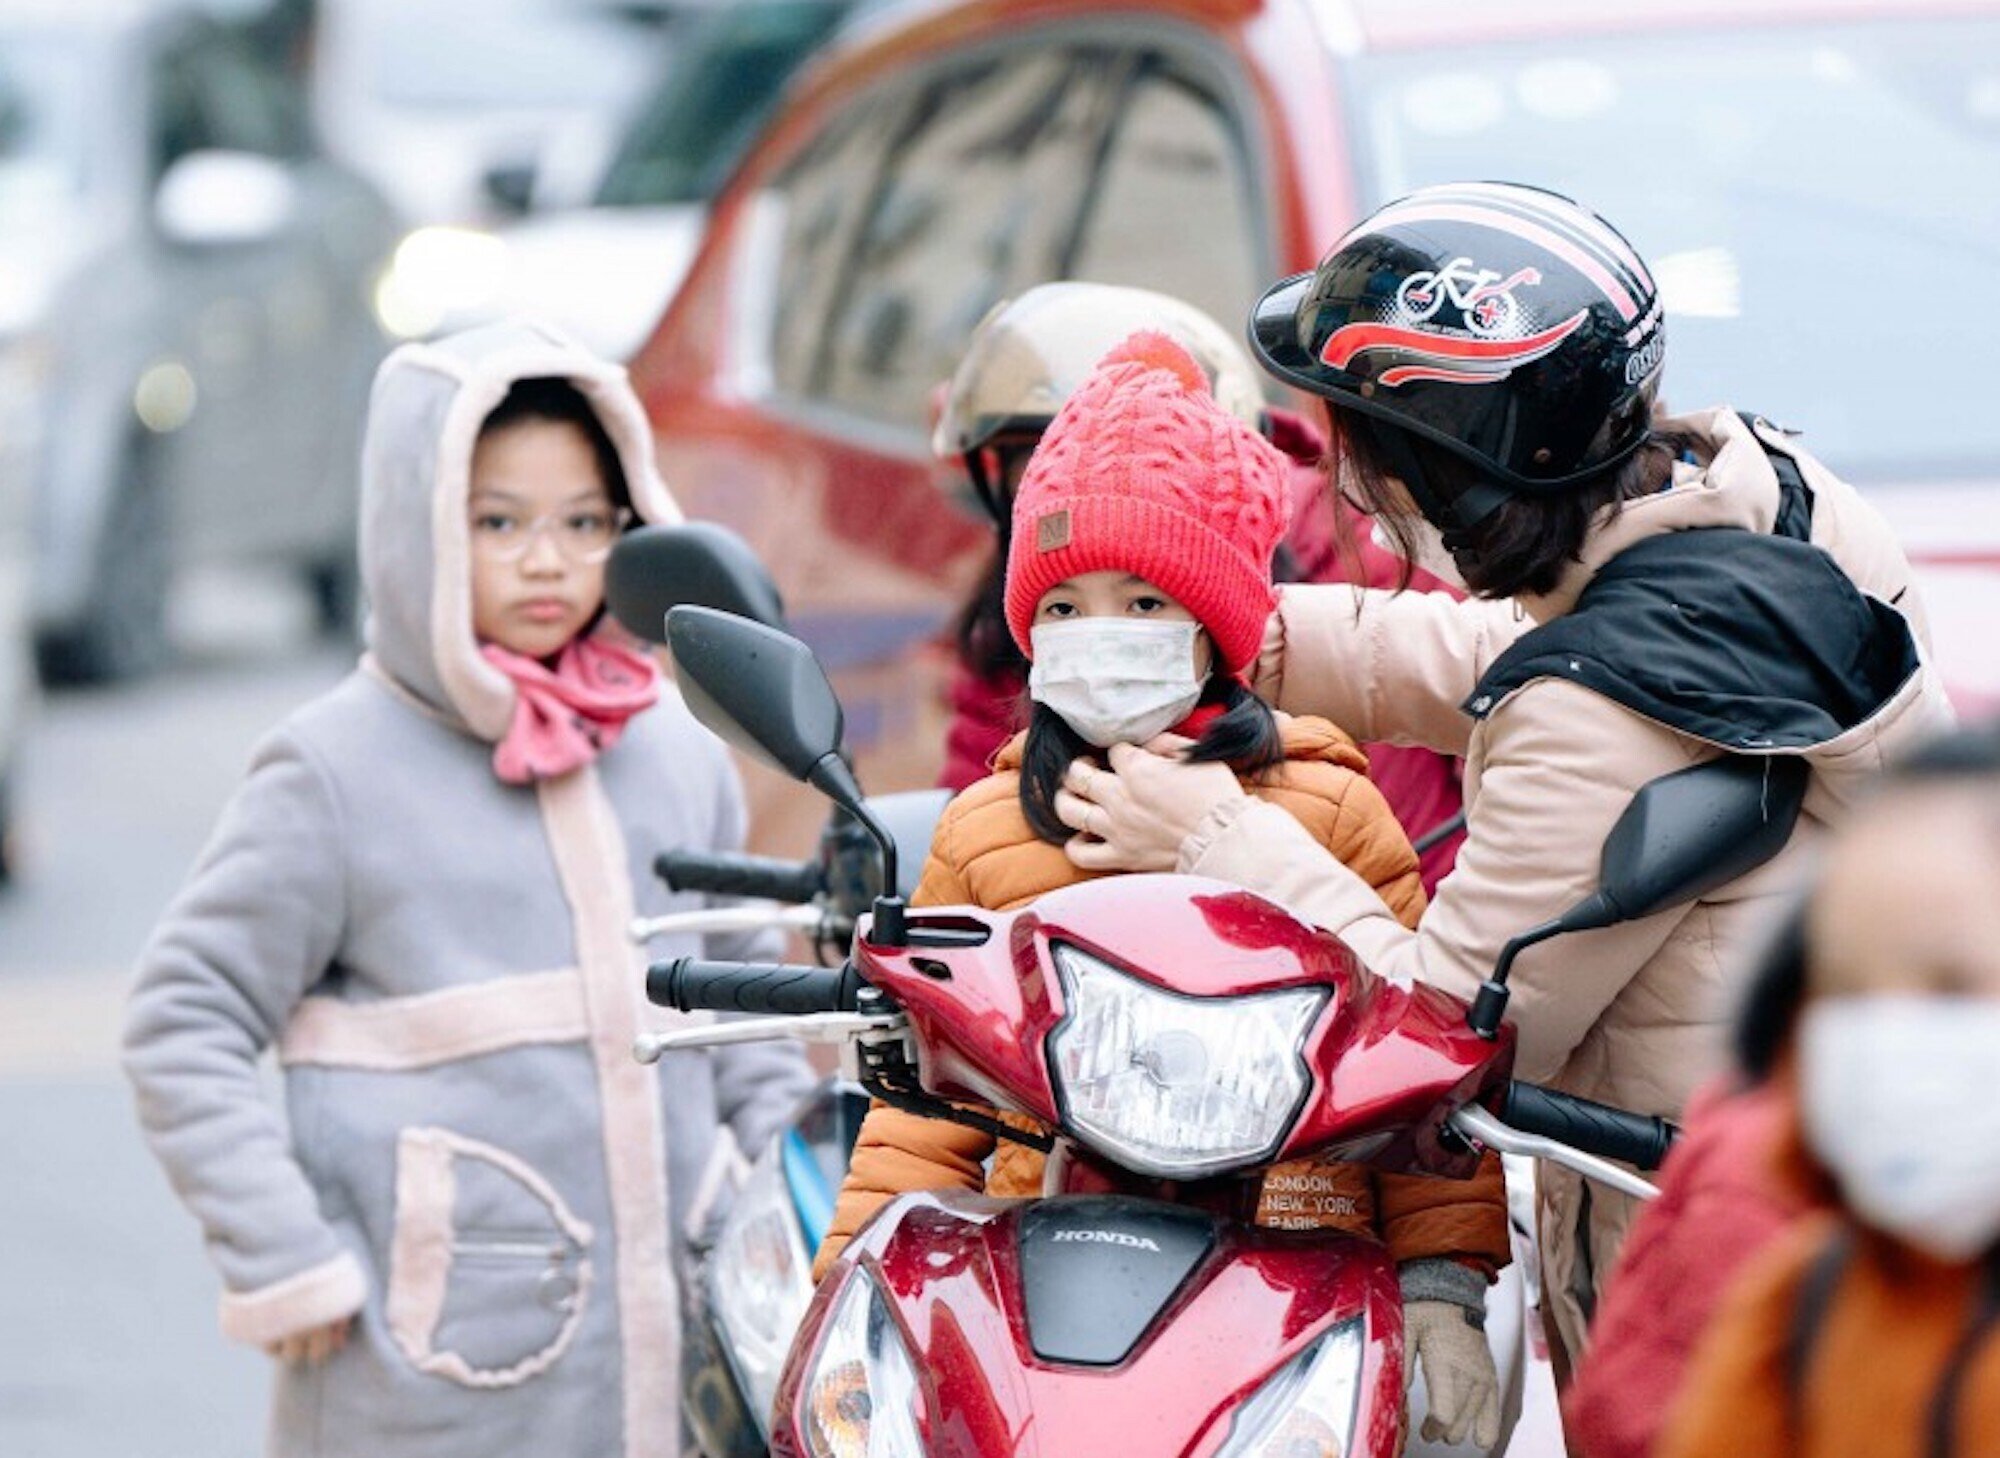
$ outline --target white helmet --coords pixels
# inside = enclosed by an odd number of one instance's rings
[[[941,458],[961,457],[1007,434],[1040,435],[1069,396],[1108,352],[1136,332],[1155,329],[1184,346],[1208,374],[1216,403],[1255,429],[1262,430],[1265,405],[1262,373],[1253,363],[1245,345],[1199,308],[1152,290],[1087,282],[1058,282],[1040,285],[994,307],[976,327],[952,379],[932,439],[933,451]]]

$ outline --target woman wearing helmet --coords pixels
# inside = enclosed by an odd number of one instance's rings
[[[1154,329],[1182,344],[1205,370],[1218,405],[1262,433],[1295,462],[1295,522],[1279,557],[1281,579],[1390,586],[1411,574],[1402,562],[1370,540],[1365,519],[1323,489],[1324,438],[1309,421],[1266,405],[1262,376],[1238,340],[1197,307],[1150,290],[1096,283],[1060,282],[1037,286],[992,310],[973,333],[960,364],[944,388],[932,446],[940,460],[961,465],[972,496],[999,532],[994,559],[960,612],[943,785],[957,792],[988,775],[994,753],[1023,727],[1028,670],[1001,613],[1006,535],[1014,489],[1033,450],[1065,401],[1111,349],[1134,333]],[[1410,836],[1430,840],[1420,845],[1422,877],[1427,894],[1450,869],[1461,836],[1435,833],[1459,815],[1457,764],[1428,750],[1369,745],[1370,774]],[[1444,585],[1424,573],[1412,585],[1438,590]]]
[[[1656,777],[1723,753],[1804,755],[1813,770],[1798,833],[1774,861],[1694,903],[1526,951],[1511,973],[1520,1077],[1669,1118],[1722,1054],[1732,980],[1776,890],[1797,878],[1803,845],[1886,756],[1949,718],[1907,561],[1874,510],[1779,430],[1720,408],[1672,420],[1655,414],[1666,336],[1656,286],[1637,253],[1605,220],[1562,197],[1509,183],[1430,187],[1385,207],[1352,230],[1314,271],[1278,283],[1254,310],[1250,338],[1269,371],[1327,402],[1334,483],[1415,559],[1463,582],[1474,598],[1289,587],[1268,627],[1257,688],[1283,709],[1326,714],[1363,735],[1463,755],[1469,828],[1457,865],[1414,932],[1400,926],[1366,887],[1211,770],[1136,749],[1112,756],[1115,773],[1076,768],[1057,811],[1080,832],[1069,852],[1083,866],[1197,871],[1268,893],[1345,938],[1378,972],[1421,979],[1472,998],[1508,939],[1559,915],[1596,886],[1602,840],[1638,788]],[[1540,1223],[1549,1305],[1561,1346],[1580,1352],[1597,1273],[1608,1269],[1632,1210],[1628,1200],[1553,1169],[1542,1179]]]

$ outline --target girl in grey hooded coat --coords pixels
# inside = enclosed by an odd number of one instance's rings
[[[145,951],[126,1030],[126,1061],[150,1143],[203,1230],[223,1282],[221,1325],[230,1338],[290,1353],[312,1332],[317,1360],[280,1363],[269,1449],[283,1455],[677,1455],[680,1308],[673,1248],[733,1148],[758,1146],[807,1085],[804,1060],[781,1044],[668,1056],[655,1070],[633,1061],[634,1035],[667,1019],[643,1001],[641,957],[624,930],[634,916],[700,905],[659,889],[647,868],[667,847],[736,848],[744,833],[741,791],[723,747],[695,724],[669,686],[656,705],[602,734],[545,693],[529,658],[507,672],[474,635],[472,465],[484,420],[520,380],[565,379],[590,403],[637,517],[668,522],[679,515],[653,464],[650,430],[622,372],[533,327],[514,323],[397,351],[377,375],[363,456],[362,568],[371,606],[367,653],[356,673],[267,737],[191,879]],[[589,741],[559,773],[532,756],[503,782],[497,755],[538,729]],[[773,950],[740,937],[657,947],[662,955],[752,956]],[[262,1096],[255,1066],[266,1047],[277,1050],[288,1119]],[[580,519],[548,514],[527,525],[528,550],[550,560],[540,538]],[[627,655],[624,682],[650,684],[650,667]],[[482,516],[478,530],[496,536],[519,524]]]

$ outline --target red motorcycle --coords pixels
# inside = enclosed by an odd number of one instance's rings
[[[1516,938],[1476,1005],[1371,974],[1339,940],[1255,895],[1201,878],[1136,874],[1083,883],[1006,914],[876,900],[843,968],[666,961],[649,972],[648,995],[667,1006],[765,1014],[645,1038],[638,1054],[769,1036],[838,1042],[847,1074],[885,1101],[1049,1149],[1047,1197],[1017,1202],[954,1193],[903,1195],[865,1227],[814,1297],[777,1387],[770,1451],[799,1458],[1121,1454],[1232,1458],[1391,1458],[1404,1441],[1402,1301],[1388,1252],[1365,1237],[1267,1230],[1250,1224],[1261,1172],[1278,1162],[1330,1153],[1392,1170],[1466,1176],[1484,1147],[1534,1154],[1642,1196],[1653,1187],[1609,1158],[1653,1168],[1674,1135],[1670,1124],[1509,1081],[1514,1032],[1499,1020],[1513,952],[1553,935],[1646,914],[1732,878],[1782,844],[1790,822],[1762,771],[1723,761],[1649,785],[1607,841],[1601,889],[1567,916]],[[772,628],[704,608],[676,607],[666,621],[683,691],[697,717],[743,749],[816,786],[867,826],[868,809],[840,753],[841,709],[807,648]],[[956,1101],[1027,1114],[1056,1135],[1037,1141]],[[897,886],[894,839],[880,834],[885,886]]]

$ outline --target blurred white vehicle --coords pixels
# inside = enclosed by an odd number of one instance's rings
[[[12,0],[0,9],[0,374],[25,383],[6,391],[10,410],[34,399],[32,617],[43,671],[57,680],[109,679],[151,668],[164,655],[167,584],[176,568],[195,559],[278,562],[307,576],[330,623],[352,619],[355,454],[369,376],[386,343],[370,317],[366,296],[396,233],[379,195],[314,152],[298,92],[258,31],[173,0]]]
[[[414,337],[462,328],[496,317],[526,312],[560,325],[604,358],[625,359],[635,352],[670,299],[701,237],[708,203],[777,104],[786,81],[856,6],[852,0],[736,0],[691,11],[675,24],[673,56],[634,113],[586,205],[566,209],[553,201],[561,180],[538,175],[533,189],[538,207],[527,218],[491,231],[453,227],[422,228],[406,241],[379,298],[382,321],[393,333]]]
[[[551,200],[574,202],[586,194],[624,118],[660,65],[661,5],[614,6],[602,0],[319,0],[314,42],[312,107],[316,128],[330,154],[371,179],[410,224],[480,224],[525,206],[534,188]]]

